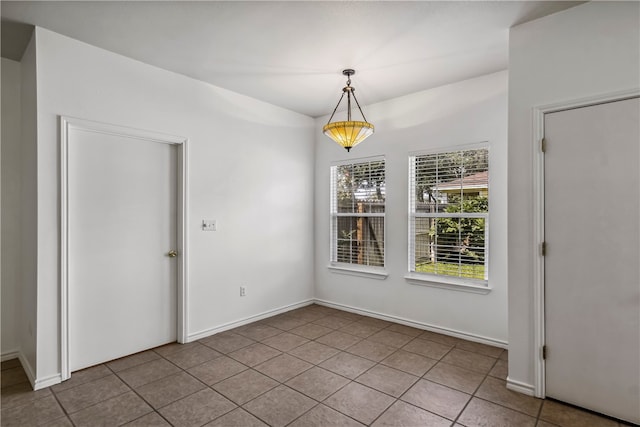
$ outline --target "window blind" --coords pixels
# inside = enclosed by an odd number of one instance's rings
[[[410,156],[409,169],[409,268],[410,272],[453,277],[469,280],[486,282],[488,278],[488,262],[489,174],[489,154],[487,148],[471,149],[423,154]]]
[[[350,163],[331,166],[331,262],[379,267],[384,267],[385,199],[386,194],[385,177],[385,159],[372,159]]]

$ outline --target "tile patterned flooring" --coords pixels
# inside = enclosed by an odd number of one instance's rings
[[[311,305],[183,345],[170,344],[73,373],[71,380],[34,393],[17,359],[2,363],[1,426],[229,426],[245,427],[262,426],[322,427],[339,426],[482,426],[551,427],[620,426],[619,422],[552,401],[532,398],[506,389],[507,352],[501,349],[317,305]]]

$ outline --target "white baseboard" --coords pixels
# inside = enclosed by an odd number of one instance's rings
[[[404,318],[372,311],[320,299],[315,299],[315,303],[325,306],[376,318],[393,322],[416,328],[438,333],[493,346],[506,349],[508,348],[508,343],[504,341],[482,336],[464,332],[416,321],[411,320]]]
[[[34,389],[35,391],[36,380],[34,371],[32,367],[29,363],[26,358],[20,350],[15,350],[3,353],[0,356],[1,361],[5,361],[14,359],[18,359],[29,381]]]
[[[234,321],[226,323],[216,327],[210,328],[194,333],[187,335],[187,342],[191,342],[200,339],[231,329],[276,315],[290,311],[299,308],[313,304],[316,301],[313,299],[309,299],[304,301],[288,305],[275,309],[266,311],[258,314]]]
[[[506,385],[507,389],[521,393],[531,396],[535,396],[535,389],[534,385],[526,383],[511,379],[507,376],[507,383]]]
[[[0,361],[2,361],[2,362],[14,359],[19,358],[19,351],[17,350],[11,350],[13,351],[8,351],[1,354],[0,357]]]
[[[350,312],[389,321],[420,329],[439,333],[463,339],[507,349],[508,343],[504,341],[415,321],[400,317],[324,300],[311,298],[297,303],[291,304],[250,316],[187,335],[187,342],[191,342],[234,328],[316,303],[317,304]],[[2,361],[18,358],[21,363],[26,374],[34,389],[37,390],[57,384],[63,380],[60,373],[41,378],[36,378],[33,369],[20,350],[15,350],[0,354]],[[522,393],[534,396],[534,386],[529,384],[507,379],[507,388]]]
[[[47,377],[35,379],[35,384],[33,381],[32,383],[34,390],[38,390],[58,384],[62,382],[62,378],[60,374],[55,374]]]
[[[18,352],[19,358],[19,360],[31,384],[35,391],[36,379],[35,373],[33,368],[24,355],[21,351]]]

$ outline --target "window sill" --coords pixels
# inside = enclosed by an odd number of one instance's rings
[[[344,274],[357,276],[382,280],[386,279],[388,277],[388,273],[383,268],[369,267],[361,267],[342,265],[335,265],[329,264],[328,268],[331,272],[339,274]]]
[[[487,294],[491,292],[492,288],[487,285],[483,285],[481,281],[475,282],[466,281],[462,279],[450,278],[439,276],[415,273],[410,273],[405,276],[405,280],[411,284],[438,288],[480,294]]]

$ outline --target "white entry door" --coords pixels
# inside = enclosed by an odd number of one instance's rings
[[[128,136],[71,128],[68,135],[68,172],[67,176],[68,198],[69,368],[73,371],[164,344],[176,340],[176,293],[177,271],[176,258],[168,256],[176,247],[177,189],[177,150],[174,145]]]
[[[545,239],[547,246],[545,261],[546,396],[635,423],[640,423],[640,134],[640,101],[636,98],[553,113],[545,115]]]

